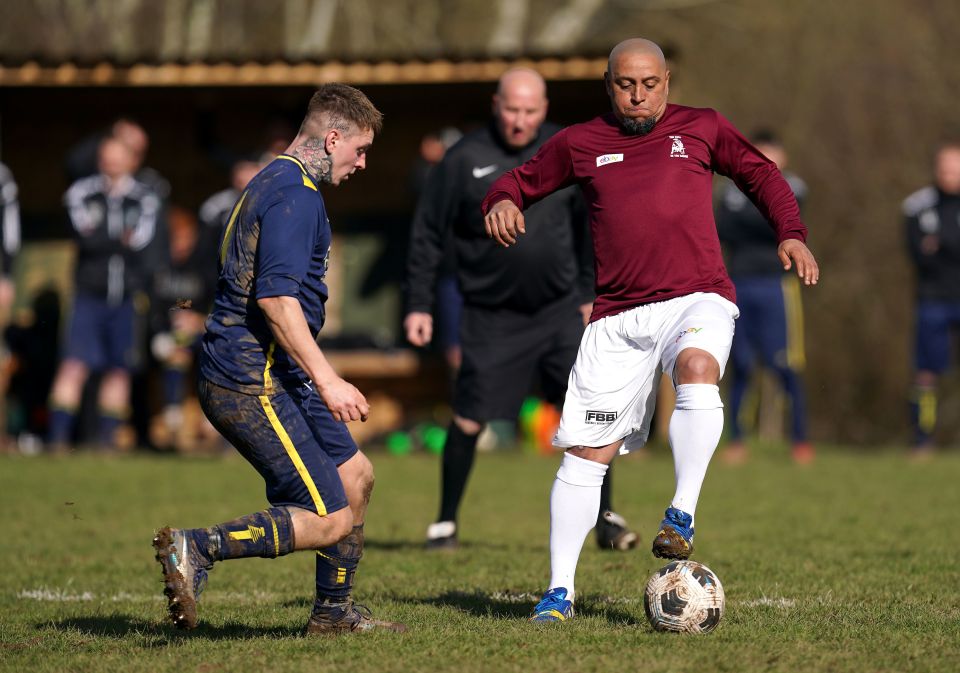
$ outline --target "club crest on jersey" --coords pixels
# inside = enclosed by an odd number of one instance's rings
[[[670,151],[670,158],[688,158],[680,135],[672,135],[668,137],[671,139],[672,143]]]
[[[617,411],[607,411],[587,410],[585,413],[585,423],[590,424],[609,424],[614,422],[617,417]]]
[[[599,167],[611,163],[622,162],[624,156],[621,152],[616,154],[609,154],[601,155],[596,157],[596,166]]]

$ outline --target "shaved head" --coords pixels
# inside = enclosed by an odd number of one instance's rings
[[[614,114],[624,131],[631,135],[645,135],[651,132],[666,109],[670,75],[663,52],[655,42],[641,38],[632,38],[619,43],[611,51],[608,61],[608,69],[604,76],[605,85]]]
[[[655,58],[666,71],[666,59],[660,47],[652,41],[642,38],[631,38],[618,43],[611,51],[608,60],[608,71],[612,71],[614,62],[620,57],[625,54],[636,54],[649,56]]]
[[[532,94],[537,95],[545,99],[546,97],[546,85],[545,81],[541,75],[533,69],[517,67],[509,69],[499,77],[496,95],[503,96],[518,89],[528,90]]]
[[[527,146],[535,140],[541,126],[545,120],[548,106],[545,81],[539,73],[529,68],[513,68],[503,73],[499,79],[497,90],[493,98],[493,113],[497,128],[505,144],[510,148],[516,150]]]

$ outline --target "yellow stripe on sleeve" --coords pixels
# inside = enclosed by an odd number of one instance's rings
[[[223,241],[220,250],[220,262],[221,266],[225,263],[225,259],[230,239],[234,226],[242,205],[248,192],[244,191],[234,208],[229,219],[225,229]]]
[[[278,418],[268,396],[262,394],[259,398],[268,419],[309,492],[318,514],[322,517],[326,515],[327,511],[315,484],[291,439]]]

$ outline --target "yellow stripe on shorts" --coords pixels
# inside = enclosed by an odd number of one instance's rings
[[[781,281],[785,309],[787,340],[787,366],[797,372],[801,372],[805,367],[804,325],[799,279],[794,275],[784,275]]]
[[[288,434],[282,425],[267,395],[261,395],[259,399],[268,419],[309,492],[317,511],[320,516],[325,516],[327,511],[316,486],[313,480]]]

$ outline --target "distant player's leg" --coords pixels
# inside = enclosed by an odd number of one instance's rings
[[[803,319],[799,279],[793,275],[785,275],[780,279],[777,291],[765,307],[770,316],[765,321],[764,337],[765,359],[770,364],[780,380],[791,406],[791,455],[797,464],[808,464],[815,459],[815,449],[807,439],[806,404],[802,373],[805,366]]]
[[[684,308],[668,334],[673,335],[664,352],[663,363],[665,371],[671,371],[677,392],[675,409],[671,417],[668,433],[675,464],[676,491],[652,545],[654,555],[663,558],[687,559],[693,551],[694,517],[698,499],[710,460],[719,442],[723,426],[723,406],[719,393],[719,384],[731,347],[736,306],[719,298],[715,299],[698,299]]]
[[[441,460],[440,507],[436,521],[428,527],[426,547],[430,549],[452,549],[458,546],[457,529],[457,516],[475,458],[477,441],[482,425],[477,422],[456,414],[448,429]]]
[[[78,293],[74,299],[65,350],[51,388],[49,404],[50,412],[47,441],[51,451],[57,453],[68,451],[72,443],[72,438],[84,386],[91,371],[100,369],[106,365],[108,356],[101,329],[107,310],[104,301]]]
[[[751,282],[739,280],[736,284],[737,290],[738,305],[741,311],[737,320],[730,355],[731,377],[729,389],[729,405],[727,417],[729,424],[729,443],[721,455],[724,461],[731,464],[740,464],[748,460],[748,450],[745,440],[744,424],[746,413],[744,407],[756,365],[755,353],[754,353],[758,330],[758,316],[754,315],[754,305]]]
[[[437,520],[427,528],[427,549],[450,549],[458,546],[458,514],[475,458],[478,435],[488,420],[515,419],[528,389],[537,358],[537,350],[543,347],[536,337],[543,332],[542,324],[528,316],[510,311],[464,307],[461,323],[462,362],[457,378],[453,407],[455,416],[448,431],[441,465],[441,501]]]
[[[916,457],[928,456],[933,450],[938,408],[937,391],[939,377],[948,367],[950,356],[950,335],[949,306],[943,302],[920,300],[916,312],[915,349],[915,366],[914,383],[910,401],[910,414],[914,432],[912,454]]]

